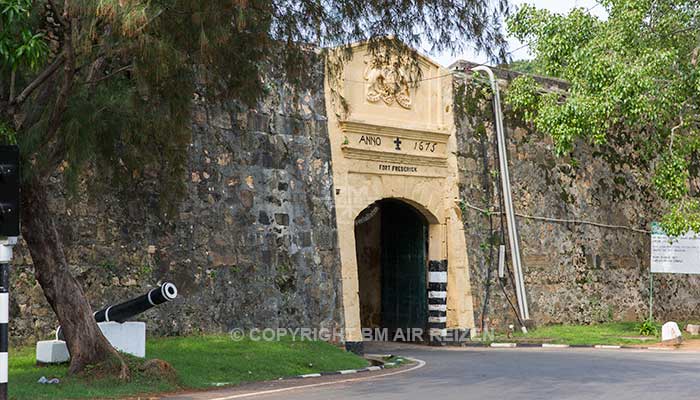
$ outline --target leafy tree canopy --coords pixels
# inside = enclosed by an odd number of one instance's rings
[[[509,89],[507,101],[516,112],[522,112],[538,130],[552,134],[557,154],[571,153],[577,139],[583,138],[594,144],[614,147],[619,157],[627,163],[653,171],[653,181],[657,194],[668,203],[668,210],[661,223],[669,234],[678,235],[691,229],[700,233],[700,204],[691,191],[689,177],[697,175],[700,120],[700,70],[698,63],[700,48],[700,3],[694,0],[600,0],[609,15],[607,20],[599,19],[584,9],[575,9],[566,15],[556,14],[530,6],[523,6],[508,21],[508,28],[515,37],[529,45],[543,73],[565,79],[571,84],[565,92],[548,92],[538,85],[533,78],[525,76],[517,78]]]
[[[32,170],[46,176],[63,161],[68,178],[75,178],[86,162],[97,162],[104,176],[131,177],[156,174],[167,189],[163,194],[170,196],[183,174],[184,150],[189,142],[189,107],[196,84],[210,97],[236,98],[252,105],[266,91],[262,76],[265,65],[273,60],[286,70],[291,81],[302,84],[309,65],[308,46],[321,50],[367,40],[375,47],[388,43],[384,38],[393,37],[413,48],[428,42],[432,51],[461,50],[467,43],[495,59],[504,59],[506,46],[500,28],[500,19],[509,10],[505,0],[410,1],[406,2],[353,0],[330,2],[314,0],[212,0],[140,1],[136,0],[62,1],[0,0],[0,112],[0,132],[8,142],[19,142],[24,156],[31,161]]]
[[[515,60],[508,63],[500,66],[502,68],[510,70],[527,74],[540,75],[544,75],[542,68],[539,64],[537,60],[525,60]]]

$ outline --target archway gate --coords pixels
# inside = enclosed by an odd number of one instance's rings
[[[426,219],[428,240],[427,259],[428,263],[426,298],[428,305],[428,320],[426,324],[433,336],[447,336],[449,329],[466,330],[475,327],[465,239],[459,206],[458,176],[454,119],[452,111],[452,78],[448,71],[424,57],[419,58],[423,78],[416,85],[391,82],[393,74],[376,62],[363,44],[354,46],[353,58],[345,64],[340,81],[325,81],[326,104],[328,112],[342,280],[342,301],[345,341],[348,348],[361,350],[362,332],[360,313],[358,266],[356,251],[355,222],[358,215],[370,205],[383,199],[396,199],[410,205]],[[348,107],[339,110],[336,93],[342,95]]]
[[[393,338],[404,341],[420,339],[408,332],[412,330],[424,331],[428,324],[427,275],[427,222],[421,214],[408,204],[392,199],[386,199],[373,204],[363,211],[355,220],[355,236],[358,271],[361,327],[366,328],[387,328],[387,338]],[[446,315],[434,315],[438,318]]]

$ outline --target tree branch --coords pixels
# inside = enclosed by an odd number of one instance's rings
[[[90,67],[88,71],[86,79],[85,78],[86,83],[92,81],[102,68],[105,62],[105,58],[107,58],[103,55],[99,55],[101,56],[95,58],[95,59],[90,65]]]
[[[65,21],[70,21],[69,25],[64,31],[64,48],[65,64],[63,70],[63,80],[52,110],[50,115],[45,139],[43,143],[44,151],[50,152],[51,144],[54,140],[61,125],[61,119],[66,109],[68,98],[70,94],[74,80],[75,74],[75,54],[72,40],[77,29],[77,18],[70,18],[68,0],[64,4],[63,17]],[[57,150],[63,148],[59,140],[53,146],[55,158],[63,158],[63,152]],[[54,163],[50,162],[45,171],[41,175],[53,173]]]
[[[682,113],[679,117],[680,119],[680,123],[672,128],[671,130],[669,148],[669,152],[673,153],[674,135],[675,131],[683,126],[684,122],[683,120],[683,116]]]
[[[133,64],[129,64],[118,69],[109,74],[106,75],[95,79],[85,81],[84,84],[93,84],[110,78],[120,73],[125,71],[130,70],[133,68]]]
[[[16,75],[16,71],[13,67],[11,74],[10,80],[9,97],[9,102],[12,103],[14,98],[15,93]]]
[[[46,68],[15,98],[10,100],[10,104],[21,105],[26,99],[34,90],[40,86],[59,68],[63,61],[63,53],[56,58],[53,63]]]

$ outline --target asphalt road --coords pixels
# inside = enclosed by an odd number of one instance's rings
[[[345,400],[374,398],[391,400],[498,399],[653,399],[657,400],[676,399],[695,399],[700,397],[700,353],[689,353],[654,351],[576,349],[442,349],[392,344],[366,349],[374,352],[398,354],[425,360],[426,365],[422,368],[402,374],[381,378],[284,392],[273,395],[254,396],[255,399],[316,400],[339,399]]]
[[[484,349],[440,348],[392,343],[367,345],[367,353],[402,355],[426,361],[423,367],[411,370],[386,370],[375,373],[265,382],[208,392],[200,392],[174,395],[165,398],[175,400],[225,400],[244,399],[267,400],[343,400],[376,399],[399,400],[443,400],[458,399],[493,400],[542,399],[548,400],[571,399],[633,399],[676,400],[700,398],[700,352],[585,349]],[[307,387],[288,390],[289,387],[300,385]]]

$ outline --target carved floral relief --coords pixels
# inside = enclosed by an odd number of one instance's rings
[[[390,106],[395,102],[405,109],[410,109],[412,106],[410,76],[406,63],[399,62],[395,59],[390,64],[382,64],[378,62],[376,58],[372,59],[369,58],[365,60],[366,68],[365,66],[364,78],[368,85],[366,95],[367,102],[376,103],[381,101]]]

